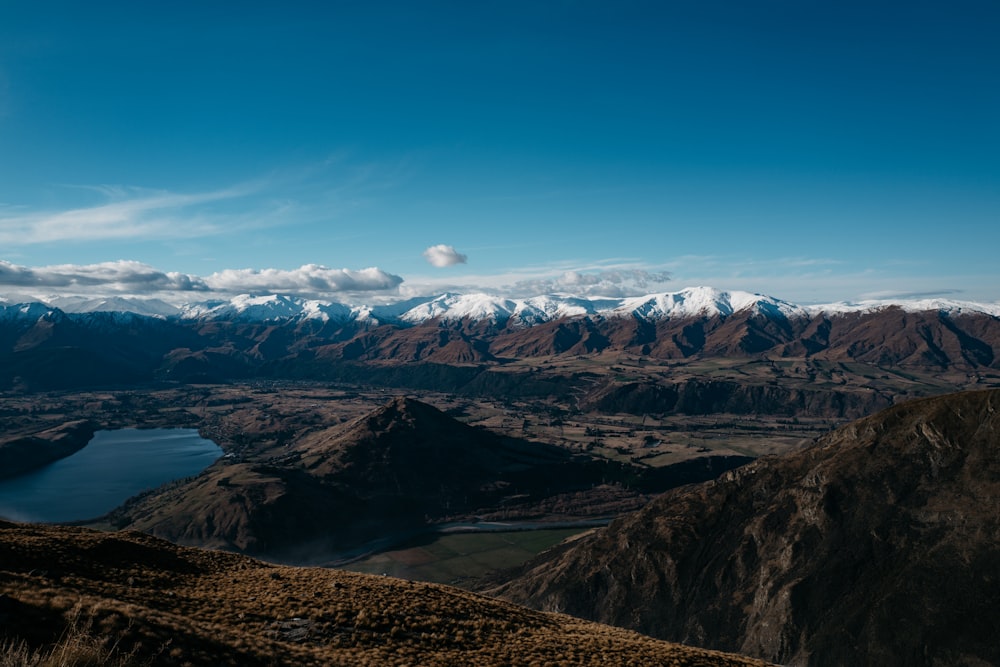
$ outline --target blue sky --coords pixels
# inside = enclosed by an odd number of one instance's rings
[[[917,295],[1000,301],[1000,6],[995,2],[716,1],[290,2],[205,3],[0,2],[0,295],[116,292],[195,300],[211,293],[286,291],[362,302],[454,290],[648,293],[699,284],[761,292],[803,303]]]

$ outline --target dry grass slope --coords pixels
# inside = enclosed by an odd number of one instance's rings
[[[764,665],[754,660],[667,643],[631,632],[559,615],[539,612],[448,587],[324,569],[275,566],[235,554],[178,547],[146,535],[0,523],[0,627],[7,636],[0,665],[94,664],[83,649],[88,647],[112,664],[199,665],[670,665],[681,667]],[[74,642],[80,661],[54,662],[48,658]]]
[[[10,639],[0,642],[0,667],[134,667],[151,664],[151,659],[140,660],[137,655],[137,646],[127,652],[120,649],[116,638],[101,635],[92,625],[93,618],[85,616],[81,607],[72,611],[64,631],[54,643],[43,647],[33,647],[25,640]]]

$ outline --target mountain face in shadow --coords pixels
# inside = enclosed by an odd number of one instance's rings
[[[838,429],[805,450],[780,458],[761,459],[708,483],[673,490],[601,530],[540,555],[492,593],[540,609],[555,610],[637,630],[657,637],[743,653],[790,665],[893,665],[998,664],[1000,655],[995,629],[1000,626],[1000,391],[992,389],[908,402]]]
[[[830,363],[860,363],[875,367],[958,372],[974,376],[1000,368],[1000,317],[995,312],[934,309],[916,310],[895,306],[852,312],[810,312],[800,309],[765,308],[685,310],[674,313],[637,311],[542,318],[477,319],[473,317],[371,320],[334,318],[314,319],[282,311],[258,320],[249,312],[217,313],[212,318],[156,317],[131,313],[95,312],[68,313],[39,304],[25,304],[0,310],[0,389],[40,391],[92,386],[131,385],[160,381],[199,383],[244,379],[249,377],[333,379],[353,374],[357,365],[377,375],[376,382],[384,384],[389,376],[381,366],[435,366],[463,369],[436,379],[425,370],[396,373],[396,386],[453,391],[474,391],[468,369],[489,369],[513,360],[605,355],[629,355],[665,361],[770,357],[810,359]]]
[[[74,420],[32,435],[24,436],[0,436],[0,479],[17,476],[33,469],[41,467],[75,452],[84,447],[92,438],[98,427],[96,423],[90,420]]]
[[[221,460],[198,476],[132,500],[110,516],[115,527],[135,529],[185,544],[216,547],[298,562],[319,562],[371,542],[418,532],[445,521],[475,521],[482,517],[532,520],[553,512],[539,509],[541,503],[561,502],[569,519],[616,514],[625,498],[633,508],[641,505],[649,494],[689,482],[710,479],[751,459],[745,457],[721,456],[655,469],[578,456],[556,446],[505,437],[459,422],[431,406],[402,396],[352,422],[306,435],[292,446],[279,448],[243,461]]]
[[[302,453],[302,465],[309,471],[320,476],[341,475],[372,493],[402,493],[406,495],[436,494],[441,485],[474,493],[484,480],[500,475],[516,478],[518,473],[531,469],[568,463],[574,458],[561,448],[505,438],[461,423],[429,405],[411,398],[399,397],[352,424],[344,432],[331,435],[323,434],[306,439],[295,448]]]

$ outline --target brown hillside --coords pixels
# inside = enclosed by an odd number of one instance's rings
[[[18,435],[0,438],[0,478],[13,477],[35,468],[43,466],[73,453],[84,447],[91,440],[98,426],[90,420],[74,420],[53,428],[29,435]]]
[[[869,312],[787,318],[744,310],[725,316],[680,317],[655,321],[632,317],[574,317],[528,326],[516,318],[505,322],[432,320],[419,324],[297,321],[245,322],[163,320],[136,316],[123,320],[110,313],[91,313],[81,317],[55,313],[29,325],[18,319],[0,322],[0,388],[39,391],[94,385],[136,385],[156,379],[200,383],[247,377],[338,378],[351,372],[351,363],[402,366],[418,362],[462,368],[497,366],[517,360],[618,354],[667,361],[769,357],[864,363],[873,367],[956,372],[976,383],[1000,368],[1000,317],[980,313],[906,312],[897,306]],[[401,386],[452,391],[452,383],[419,381],[405,374],[396,377]]]
[[[557,446],[504,437],[459,422],[431,406],[402,396],[352,422],[311,432],[296,441],[239,458],[224,458],[193,479],[184,480],[132,500],[108,517],[112,526],[142,531],[183,544],[227,549],[297,563],[320,563],[340,559],[363,545],[400,539],[447,521],[469,521],[502,513],[509,519],[537,519],[552,513],[548,506],[564,506],[563,518],[602,516],[620,511],[623,499],[631,499],[629,510],[642,505],[650,494],[696,480],[708,479],[749,460],[742,456],[717,456],[696,465],[684,463],[653,469],[575,455]]]
[[[1000,390],[956,394],[906,403],[836,430],[809,449],[781,458],[763,459],[704,484],[670,491],[643,508],[584,538],[541,555],[517,577],[493,591],[510,600],[639,630],[658,637],[745,653],[792,665],[980,665],[1000,663],[1000,647],[994,631],[1000,626]]]
[[[542,613],[447,587],[331,570],[272,566],[238,555],[179,547],[138,533],[109,534],[77,529],[0,523],[0,640],[25,640],[34,647],[57,640],[73,614],[82,614],[96,642],[116,643],[121,653],[132,653],[135,664],[180,665],[674,665],[681,667],[764,665],[759,661],[662,642],[630,632],[554,614]]]
[[[318,475],[347,473],[362,480],[366,486],[382,490],[408,488],[439,487],[442,479],[458,484],[465,480],[478,480],[499,472],[523,469],[533,464],[550,464],[569,461],[572,457],[564,450],[553,446],[509,440],[459,422],[426,403],[405,397],[398,397],[340,431],[329,431],[304,439],[295,449],[302,453],[303,467]],[[385,475],[394,476],[390,481]]]

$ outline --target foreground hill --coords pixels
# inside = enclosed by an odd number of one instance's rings
[[[513,601],[638,630],[661,638],[740,652],[791,665],[1000,665],[996,628],[1000,626],[1000,391],[990,390],[908,402],[836,430],[806,450],[780,458],[761,459],[710,482],[668,492],[639,511],[585,537],[541,555],[511,581],[491,591]]]
[[[575,455],[557,446],[505,437],[463,424],[427,404],[400,396],[372,412],[346,424],[313,431],[288,444],[239,457],[224,458],[198,476],[158,490],[127,503],[110,518],[115,527],[139,530],[183,544],[222,548],[299,563],[328,562],[372,542],[386,542],[427,530],[443,521],[472,521],[478,518],[535,519],[557,513],[537,507],[541,503],[565,505],[565,518],[605,516],[642,505],[647,494],[710,478],[751,460],[742,456],[713,456],[656,469]]]
[[[113,662],[112,644],[138,664],[171,665],[671,665],[686,667],[764,665],[758,661],[659,641],[631,632],[559,615],[537,612],[447,587],[330,570],[271,566],[239,555],[180,547],[137,533],[108,534],[78,529],[0,523],[0,640],[25,640],[32,649],[57,640],[76,616],[76,633],[93,634],[92,644],[106,643],[99,657]],[[86,643],[73,636],[77,652]]]

